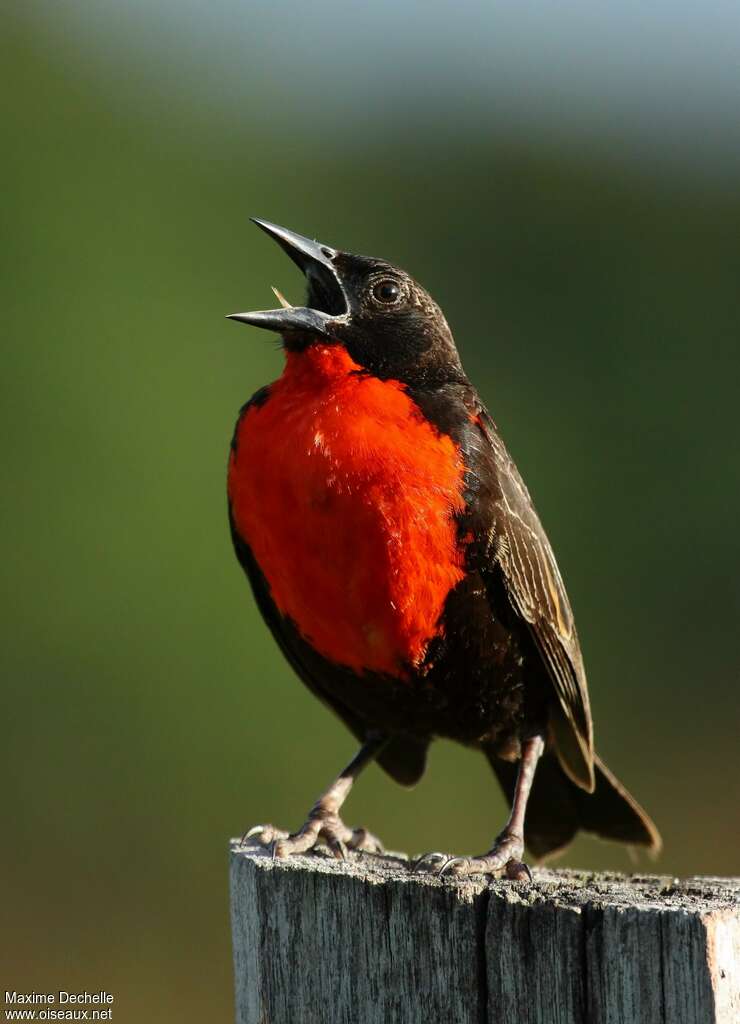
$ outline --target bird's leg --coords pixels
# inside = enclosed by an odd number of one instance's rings
[[[543,736],[537,735],[522,742],[521,755],[510,816],[505,827],[497,837],[492,848],[486,854],[475,857],[459,857],[447,858],[439,869],[438,873],[459,876],[479,874],[500,874],[503,870],[508,878],[516,880],[532,879],[529,869],[522,861],[524,849],[524,824],[526,808],[537,765],[544,748]],[[441,855],[433,854],[419,862],[433,858],[436,862]]]
[[[277,858],[308,851],[321,842],[325,843],[336,858],[345,858],[347,848],[382,853],[383,847],[379,840],[363,828],[352,829],[344,825],[338,813],[348,795],[357,776],[377,756],[389,740],[386,736],[374,733],[369,735],[365,743],[356,755],[313,806],[303,827],[295,833],[289,834],[270,825],[256,826],[245,834],[243,841],[253,838],[263,845],[272,845],[273,856]]]

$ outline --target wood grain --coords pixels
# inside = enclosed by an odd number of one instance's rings
[[[438,1022],[461,1024],[735,1024],[740,1021],[740,879],[626,876],[535,869],[533,883],[445,879],[414,873],[402,855],[354,855],[344,863],[319,854],[273,862],[262,848],[231,846],[231,907],[238,1024],[370,1024]]]

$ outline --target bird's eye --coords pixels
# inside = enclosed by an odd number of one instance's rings
[[[375,283],[372,289],[373,297],[380,303],[384,305],[393,305],[399,302],[402,295],[402,290],[397,281],[387,278],[379,281]]]

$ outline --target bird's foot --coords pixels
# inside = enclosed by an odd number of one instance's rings
[[[416,869],[434,872],[439,877],[446,875],[461,877],[476,875],[488,875],[497,876],[502,874],[512,880],[533,880],[528,866],[522,862],[523,850],[523,838],[513,833],[503,832],[497,839],[493,847],[487,854],[476,857],[456,857],[436,852],[423,855],[416,863]]]
[[[273,859],[284,858],[294,854],[305,853],[319,845],[325,845],[337,859],[346,859],[349,850],[353,850],[374,853],[382,853],[384,848],[379,839],[363,828],[348,828],[337,814],[326,810],[320,806],[311,811],[307,821],[300,830],[292,834],[268,824],[256,826],[243,835],[242,844],[252,840],[263,846],[271,847]]]

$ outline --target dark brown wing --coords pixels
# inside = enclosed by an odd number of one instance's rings
[[[485,409],[478,409],[478,422],[491,447],[496,484],[491,493],[493,507],[488,550],[490,556],[501,569],[506,590],[513,607],[527,623],[549,672],[558,700],[553,709],[551,724],[558,753],[564,768],[576,783],[589,791],[594,789],[593,748],[593,729],[584,667],[571,607],[553,552],[524,483]]]

